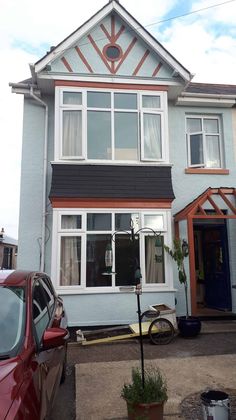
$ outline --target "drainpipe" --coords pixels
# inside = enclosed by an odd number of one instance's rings
[[[47,176],[47,159],[48,137],[48,105],[34,94],[33,90],[33,86],[30,86],[30,96],[38,102],[41,106],[45,107],[45,115],[44,138],[44,142],[43,165],[43,181],[42,204],[42,223],[41,252],[40,271],[44,272],[45,268],[45,243],[46,221],[46,198]]]

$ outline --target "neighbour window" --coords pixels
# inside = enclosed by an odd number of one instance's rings
[[[59,245],[59,270],[60,286],[77,286],[89,288],[110,287],[123,286],[130,285],[135,283],[134,274],[135,268],[140,264],[144,284],[148,285],[161,284],[165,284],[164,259],[164,233],[161,233],[161,258],[156,256],[156,239],[151,230],[152,229],[158,232],[164,232],[165,228],[165,217],[163,213],[117,212],[85,212],[79,215],[75,215],[73,210],[73,214],[63,212],[60,217],[59,228],[59,236],[60,240]],[[113,252],[113,273],[109,274],[105,265],[105,255],[108,244],[111,244]],[[130,239],[130,223],[132,223],[135,233],[144,226],[151,229],[144,230],[138,234],[134,244]],[[74,221],[80,220],[79,227]],[[70,220],[72,224],[64,222]]]
[[[221,168],[222,166],[221,136],[220,131],[220,118],[216,116],[188,116],[187,119],[187,132],[188,154],[189,167]]]
[[[150,161],[162,161],[166,159],[164,151],[164,127],[165,93],[146,94],[130,92],[83,91],[67,90],[60,90],[60,136],[61,140],[60,155],[60,159],[78,159],[114,161],[137,161],[141,160]]]

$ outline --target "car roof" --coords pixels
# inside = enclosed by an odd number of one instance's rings
[[[24,286],[30,281],[45,274],[33,271],[13,270],[0,270],[0,286],[4,285],[19,286]]]

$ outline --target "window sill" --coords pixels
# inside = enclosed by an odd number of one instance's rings
[[[128,294],[132,293],[135,294],[135,290],[131,291],[131,290],[124,291],[126,290],[119,290],[119,288],[111,288],[109,291],[108,288],[99,288],[90,290],[86,289],[82,289],[78,287],[74,289],[72,285],[71,288],[63,288],[59,286],[60,287],[56,287],[56,291],[60,296],[71,295],[88,295],[109,294]],[[176,289],[170,286],[166,285],[162,285],[158,286],[155,286],[148,288],[143,287],[142,292],[145,293],[152,293],[161,292],[159,293],[168,292],[175,293]]]
[[[214,175],[212,174],[218,175],[216,174],[223,175],[227,175],[229,174],[229,170],[227,169],[219,169],[201,168],[186,168],[185,171],[186,174],[207,174]]]

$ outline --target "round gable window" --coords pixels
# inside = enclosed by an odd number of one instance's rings
[[[105,46],[103,52],[106,57],[109,61],[116,61],[120,59],[122,55],[122,51],[120,47],[117,45],[111,44],[109,44]]]

